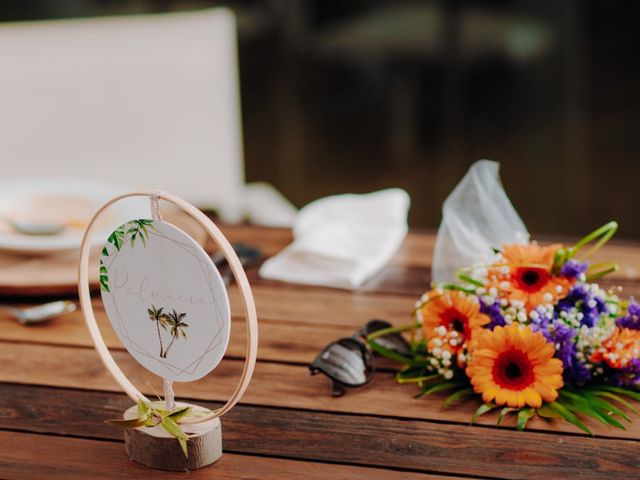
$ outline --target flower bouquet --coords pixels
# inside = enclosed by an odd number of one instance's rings
[[[611,238],[618,226],[611,221],[569,248],[558,244],[540,247],[537,243],[502,245],[492,262],[459,269],[456,274],[459,281],[437,284],[419,299],[414,310],[415,322],[405,326],[378,331],[368,337],[368,343],[374,351],[403,365],[396,378],[399,383],[416,383],[420,390],[418,397],[444,391],[450,392],[444,404],[449,405],[466,396],[480,396],[483,402],[471,419],[499,408],[498,425],[508,413],[516,416],[518,429],[523,430],[528,420],[536,414],[542,417],[563,419],[591,434],[581,419],[585,415],[612,427],[622,428],[629,417],[622,407],[639,414],[629,399],[640,399],[640,306],[633,299],[623,300],[618,297],[619,289],[604,290],[594,281],[617,269],[616,263],[594,264],[585,260]],[[392,331],[411,331],[411,355],[402,355],[382,347],[375,339]]]

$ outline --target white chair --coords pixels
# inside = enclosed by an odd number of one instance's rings
[[[0,177],[3,181],[31,178],[58,178],[117,182],[130,187],[159,188],[173,192],[203,207],[217,209],[226,221],[238,220],[243,212],[242,197],[244,178],[239,97],[235,17],[229,10],[220,8],[191,13],[21,23],[0,25]]]

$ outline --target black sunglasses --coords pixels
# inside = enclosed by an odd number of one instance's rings
[[[344,395],[346,387],[359,387],[367,384],[372,379],[375,372],[374,355],[366,341],[368,336],[378,331],[392,327],[391,323],[381,320],[371,320],[361,329],[356,332],[350,337],[345,337],[332,342],[323,349],[309,366],[310,373],[314,375],[321,372],[331,379],[331,396],[338,397]],[[408,356],[411,351],[410,345],[400,333],[395,332],[375,338],[375,342],[379,345],[398,354]]]

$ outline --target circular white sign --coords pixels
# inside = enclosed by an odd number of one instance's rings
[[[194,240],[181,230],[166,222],[138,218],[123,224],[110,235],[102,250],[100,269],[100,284],[103,303],[110,322],[128,352],[148,370],[166,379],[183,382],[197,380],[215,368],[222,358],[227,347],[230,333],[230,307],[225,285],[211,258]]]

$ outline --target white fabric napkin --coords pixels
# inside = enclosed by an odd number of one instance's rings
[[[293,227],[294,242],[277,255],[266,261],[259,272],[261,277],[296,283],[351,289],[357,288],[386,264],[401,244],[407,233],[407,215],[410,203],[409,195],[402,189],[388,189],[366,194],[347,194],[328,197],[312,202],[299,211]]]

